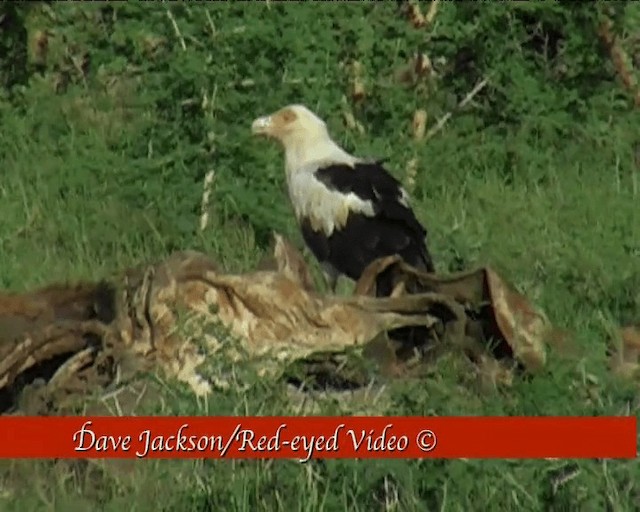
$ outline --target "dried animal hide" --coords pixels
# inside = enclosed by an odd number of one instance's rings
[[[351,297],[324,295],[315,290],[307,267],[300,253],[281,237],[275,235],[274,267],[241,274],[227,274],[208,256],[194,251],[178,252],[158,264],[127,271],[113,283],[112,302],[100,300],[99,285],[86,285],[93,293],[68,298],[66,308],[56,308],[56,293],[19,296],[20,300],[35,296],[42,311],[38,321],[14,311],[15,307],[0,308],[0,324],[22,319],[21,328],[10,336],[0,336],[0,388],[3,410],[10,409],[23,386],[37,387],[38,401],[51,403],[128,378],[143,369],[161,368],[166,375],[185,382],[199,395],[212,392],[212,382],[200,371],[204,364],[223,356],[254,363],[265,374],[277,376],[293,361],[309,359],[322,360],[323,355],[363,348],[392,375],[404,375],[408,362],[399,349],[387,340],[384,332],[401,327],[420,326],[426,329],[425,347],[460,347],[476,364],[488,366],[496,374],[508,375],[516,361],[532,371],[545,365],[544,339],[549,327],[542,314],[534,309],[523,296],[515,292],[490,268],[444,277],[420,273],[393,256],[373,262],[360,279]],[[375,279],[382,272],[392,272],[398,285],[390,298],[375,298]],[[418,280],[429,286],[430,292],[410,295],[403,292],[411,280]],[[485,348],[487,340],[494,339],[498,347],[491,357]],[[69,295],[69,288],[57,287],[58,295]],[[64,311],[82,311],[74,316]],[[9,305],[12,295],[4,297]]]

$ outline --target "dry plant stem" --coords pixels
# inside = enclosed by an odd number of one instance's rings
[[[610,56],[616,71],[622,81],[624,89],[628,91],[633,97],[635,106],[640,108],[640,90],[637,86],[637,82],[634,77],[629,68],[624,50],[620,46],[616,40],[616,35],[611,31],[613,23],[609,18],[604,18],[598,28],[598,33],[602,41],[608,50]]]
[[[414,2],[409,5],[406,11],[410,21],[415,28],[421,28],[430,26],[433,22],[437,13],[439,0],[431,0],[427,14],[423,15],[419,4],[425,2]]]
[[[206,175],[204,179],[203,188],[203,194],[201,204],[200,231],[204,231],[208,223],[209,211],[208,213],[210,197],[211,193],[215,176],[215,172],[211,169]]]
[[[181,33],[174,16],[169,8],[167,8],[167,15],[173,26],[175,33],[179,40],[183,51],[186,51],[187,48],[186,45],[184,38]]]
[[[439,119],[435,126],[428,131],[423,140],[427,141],[443,129],[446,123],[447,123],[454,113],[465,107],[488,83],[488,78],[485,78],[477,83],[474,87],[457,106],[454,111],[449,112]]]
[[[438,8],[439,4],[439,0],[432,0],[429,7],[428,11],[425,17],[425,21],[428,26],[430,26],[433,22],[437,13]]]

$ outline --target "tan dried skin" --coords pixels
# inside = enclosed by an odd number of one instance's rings
[[[95,320],[56,320],[53,306],[57,295],[67,295],[72,288],[50,288],[47,293],[35,292],[28,296],[4,296],[6,322],[19,315],[25,326],[16,337],[0,334],[0,389],[10,387],[20,375],[53,357],[72,354],[59,362],[54,377],[37,387],[37,407],[60,407],[69,400],[135,374],[140,370],[156,368],[166,377],[185,382],[198,396],[211,393],[216,376],[206,377],[201,368],[214,358],[227,357],[254,364],[259,374],[276,378],[288,363],[322,354],[340,353],[351,347],[364,348],[393,378],[411,374],[417,368],[384,338],[386,330],[406,326],[427,326],[425,343],[452,348],[469,355],[486,382],[508,385],[513,377],[513,363],[493,361],[483,347],[487,327],[494,325],[492,337],[510,346],[515,358],[531,369],[541,368],[546,360],[543,339],[548,328],[544,316],[489,268],[446,276],[423,274],[394,257],[381,259],[368,266],[351,297],[325,296],[314,289],[301,253],[276,233],[274,251],[275,268],[239,274],[225,273],[209,256],[193,251],[177,252],[161,263],[125,272],[118,282],[117,318],[108,325]],[[375,278],[385,270],[395,275],[396,285],[393,297],[375,298]],[[471,319],[467,312],[489,301],[493,318]],[[419,279],[431,292],[407,296],[407,284]],[[423,364],[437,365],[439,350],[428,349]],[[207,326],[220,324],[230,336],[207,330]],[[87,336],[100,342],[88,347]],[[74,312],[73,302],[61,311]],[[22,303],[21,317],[15,310]]]

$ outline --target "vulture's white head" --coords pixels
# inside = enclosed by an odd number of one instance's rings
[[[329,161],[353,163],[356,159],[347,153],[331,139],[325,122],[305,106],[297,104],[284,107],[271,114],[257,118],[253,122],[251,128],[253,134],[277,140],[285,151],[286,167],[288,172],[292,172],[312,162]]]
[[[252,124],[252,133],[256,135],[260,135],[277,140],[285,149],[289,146],[302,143],[305,140],[319,140],[328,139],[329,135],[325,122],[305,106],[301,105],[288,105],[271,114],[255,119]]]

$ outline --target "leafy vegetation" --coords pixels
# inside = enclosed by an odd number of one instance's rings
[[[571,4],[560,2],[440,3],[432,22],[422,26],[395,2],[156,4],[124,3],[4,3],[0,8],[0,105],[3,178],[0,188],[0,285],[20,291],[53,281],[95,279],[179,249],[199,249],[218,255],[230,270],[250,269],[266,251],[272,229],[300,242],[285,195],[281,156],[276,148],[250,137],[251,119],[290,103],[304,103],[324,116],[338,141],[357,154],[388,157],[392,171],[406,181],[409,161],[417,162],[413,190],[418,215],[428,225],[431,250],[441,272],[490,264],[545,310],[553,322],[572,331],[585,356],[576,362],[553,357],[546,372],[503,389],[483,393],[458,365],[445,363],[428,381],[389,383],[387,414],[639,414],[639,388],[611,377],[606,367],[605,345],[612,328],[640,317],[640,218],[640,115],[598,30],[605,15],[633,62],[639,59],[640,7],[635,3]],[[9,463],[0,499],[3,509],[206,510],[639,510],[640,506],[640,465],[635,461],[313,461],[305,466],[292,462],[144,462],[122,477],[96,470],[83,473],[97,478],[68,478],[68,472],[47,463]],[[252,387],[225,391],[206,407],[178,388],[167,389],[162,414],[276,414],[289,411],[284,386],[255,382]],[[413,140],[411,122],[416,109],[427,111],[427,131],[447,112],[458,110],[439,132],[422,140]],[[216,172],[209,227],[199,231],[203,179],[210,170]],[[483,79],[487,83],[460,109],[455,108]],[[327,398],[325,409],[330,413],[341,409]]]

